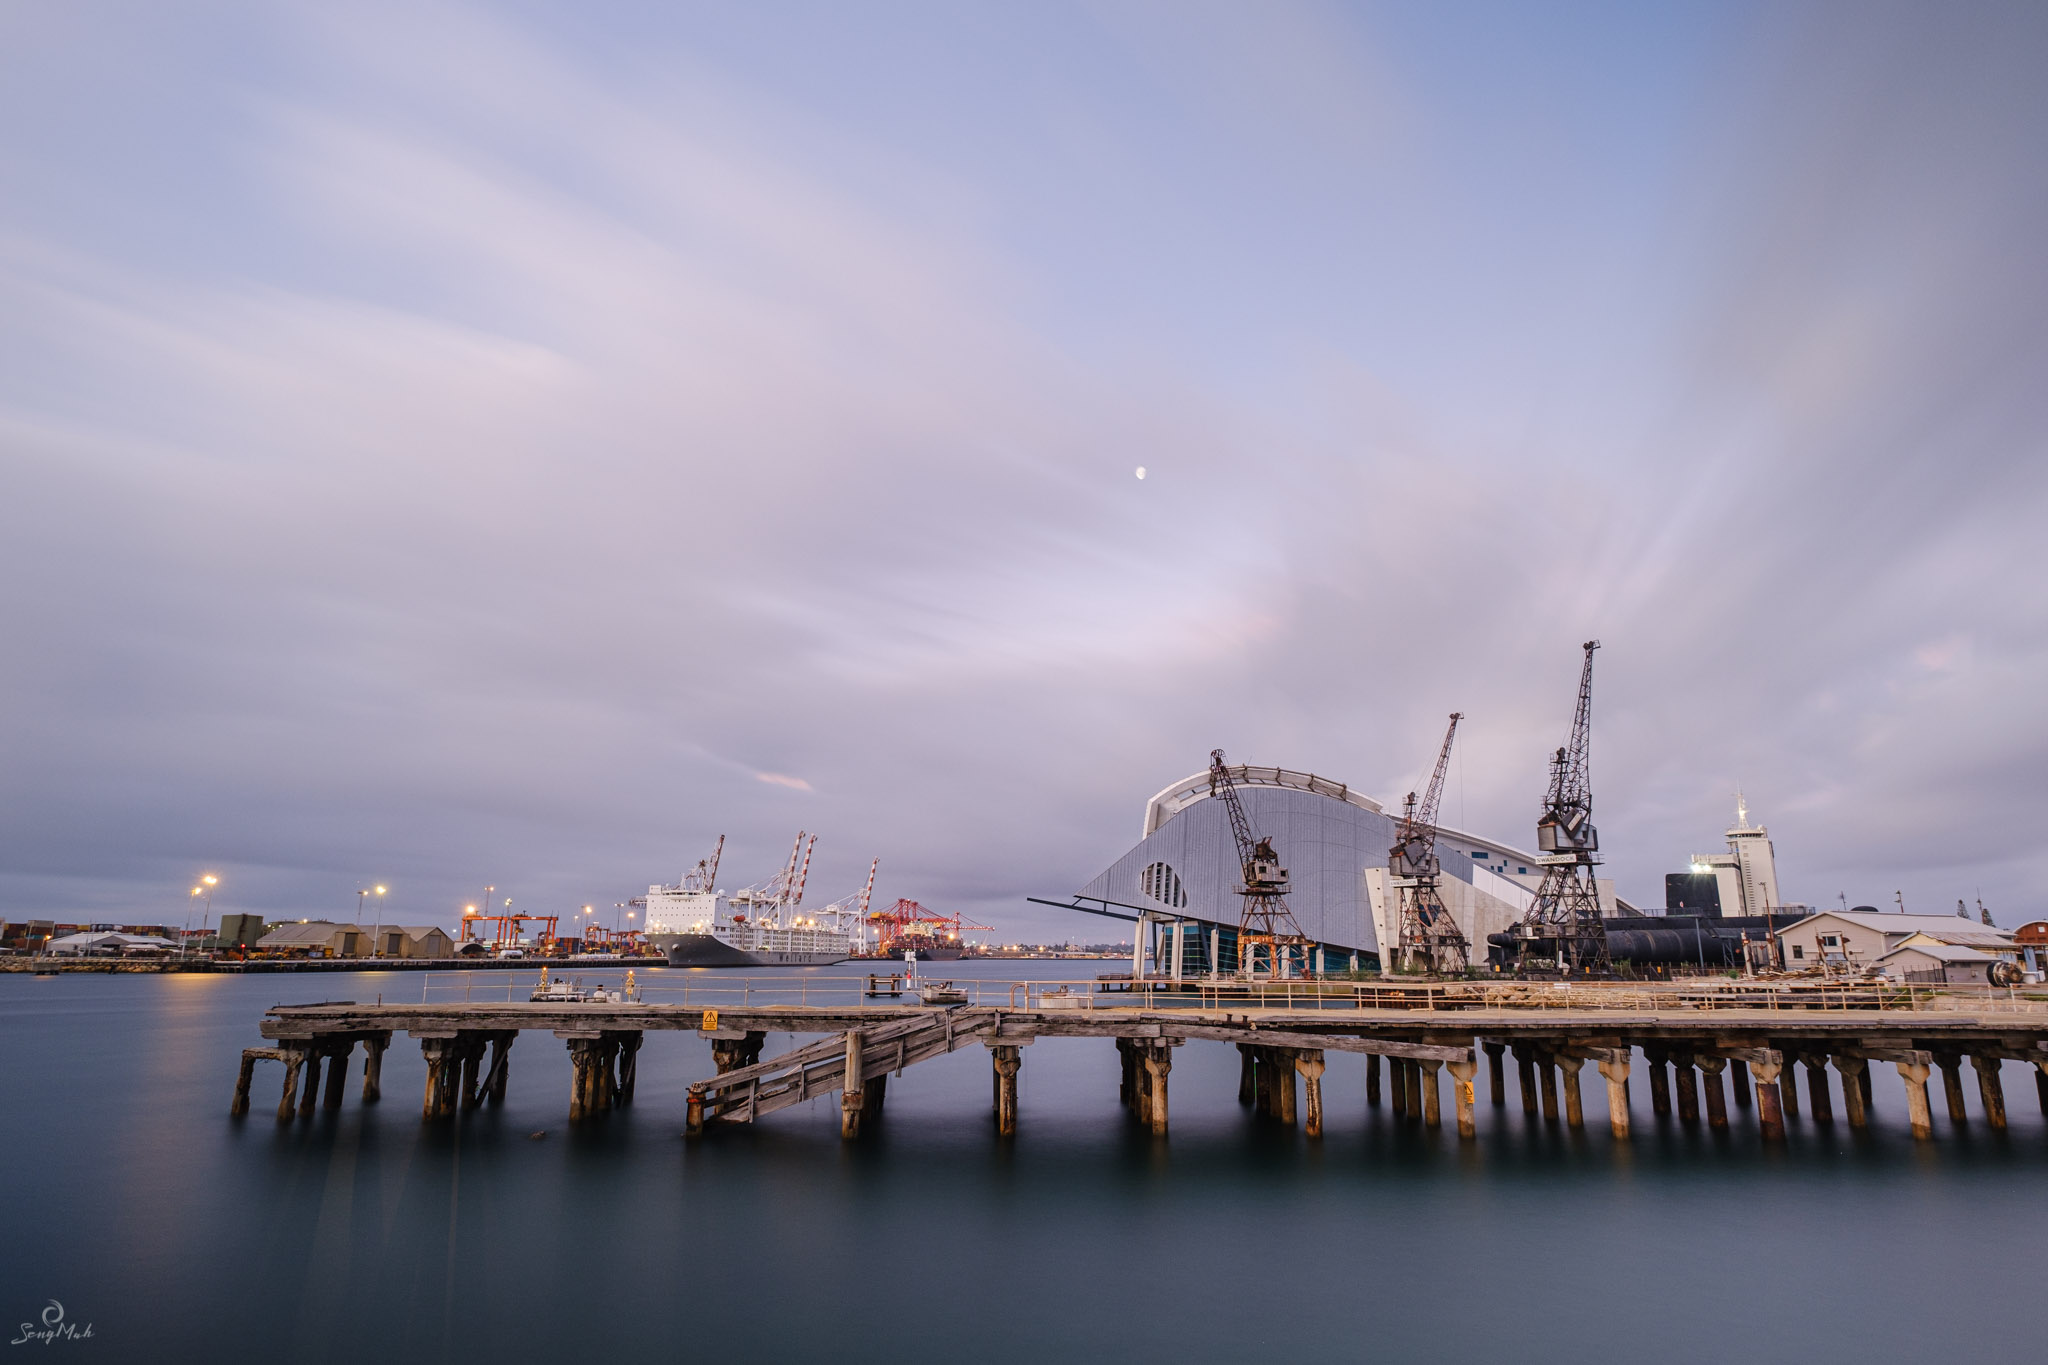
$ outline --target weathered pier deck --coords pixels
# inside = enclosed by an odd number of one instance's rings
[[[1441,1073],[1450,1073],[1452,1118],[1461,1137],[1476,1135],[1477,1073],[1485,1065],[1491,1104],[1508,1103],[1507,1059],[1512,1057],[1521,1108],[1576,1128],[1585,1122],[1580,1073],[1590,1062],[1604,1081],[1608,1125],[1618,1140],[1631,1132],[1631,1068],[1641,1053],[1653,1113],[1725,1129],[1730,1106],[1755,1109],[1763,1140],[1779,1140],[1800,1107],[1799,1068],[1812,1117],[1832,1120],[1836,1075],[1846,1122],[1861,1128],[1872,1114],[1871,1066],[1892,1065],[1905,1082],[1908,1122],[1916,1138],[1933,1137],[1928,1080],[1939,1069],[1949,1119],[1964,1122],[1963,1062],[1973,1070],[1985,1123],[2000,1129],[2007,1121],[2000,1063],[2031,1064],[2043,1113],[2048,1115],[2048,1011],[2005,999],[1933,999],[1778,997],[1571,991],[1565,1005],[1539,991],[1363,993],[1296,1001],[1055,998],[1023,990],[1020,1005],[805,1004],[746,999],[718,1004],[475,1002],[277,1006],[260,1023],[267,1045],[244,1052],[231,1112],[247,1114],[255,1063],[268,1058],[284,1063],[280,1121],[342,1104],[345,1070],[358,1044],[363,1046],[362,1099],[378,1099],[383,1053],[400,1032],[419,1041],[428,1066],[423,1111],[429,1121],[504,1099],[513,1044],[524,1034],[550,1034],[566,1044],[574,1065],[568,1117],[586,1121],[633,1100],[640,1049],[649,1034],[694,1032],[710,1039],[717,1074],[689,1085],[684,1130],[755,1121],[782,1108],[837,1091],[844,1137],[855,1138],[883,1106],[889,1075],[969,1045],[986,1048],[992,1064],[994,1128],[1004,1136],[1016,1132],[1022,1050],[1041,1038],[1112,1038],[1122,1059],[1121,1103],[1157,1135],[1168,1132],[1168,1083],[1175,1049],[1195,1041],[1234,1044],[1241,1054],[1239,1100],[1267,1118],[1321,1135],[1325,1053],[1366,1054],[1365,1102],[1388,1101],[1396,1114],[1431,1128],[1442,1124]],[[772,1031],[823,1037],[766,1060],[759,1055]]]

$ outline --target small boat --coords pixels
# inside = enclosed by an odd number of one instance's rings
[[[915,988],[922,1003],[926,1005],[964,1005],[968,1003],[968,993],[948,981],[920,981]]]
[[[1090,998],[1084,993],[1076,993],[1064,986],[1041,992],[1038,1003],[1041,1009],[1073,1009],[1088,1008]]]
[[[549,968],[543,967],[540,982],[529,997],[530,1002],[541,1003],[584,1003],[591,1000],[591,993],[583,989],[580,982],[571,982],[567,980],[550,980]]]

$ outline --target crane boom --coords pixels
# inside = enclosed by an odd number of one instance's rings
[[[1310,942],[1302,933],[1284,899],[1289,877],[1269,839],[1254,836],[1220,748],[1211,752],[1210,794],[1223,802],[1230,823],[1242,880],[1237,892],[1245,899],[1236,941],[1240,975],[1251,975],[1255,945],[1267,944],[1271,971],[1275,977],[1288,974],[1295,955],[1289,950],[1299,946],[1306,967]]]
[[[1462,975],[1468,964],[1468,942],[1443,903],[1438,886],[1440,866],[1434,851],[1437,834],[1436,819],[1453,744],[1462,713],[1451,713],[1448,727],[1426,793],[1419,805],[1414,791],[1408,794],[1393,847],[1389,851],[1390,886],[1399,896],[1400,909],[1398,953],[1410,970],[1420,963],[1433,972]]]
[[[1613,966],[1593,868],[1599,863],[1597,830],[1593,823],[1590,777],[1590,725],[1593,663],[1598,640],[1583,643],[1584,657],[1573,724],[1567,743],[1555,751],[1551,761],[1551,782],[1537,830],[1539,851],[1546,871],[1531,908],[1517,928],[1519,968],[1526,972],[1537,959],[1548,959],[1560,972],[1605,973]]]

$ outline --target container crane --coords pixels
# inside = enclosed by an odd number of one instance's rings
[[[1537,829],[1540,861],[1546,870],[1531,909],[1517,927],[1519,971],[1526,972],[1537,958],[1549,956],[1563,973],[1605,974],[1613,968],[1593,870],[1599,861],[1597,831],[1593,824],[1589,760],[1591,689],[1594,653],[1601,645],[1595,640],[1583,644],[1584,658],[1574,722],[1568,741],[1552,757],[1550,790]]]
[[[1461,713],[1451,713],[1437,762],[1419,807],[1415,791],[1408,793],[1397,831],[1397,839],[1389,852],[1389,886],[1399,895],[1398,954],[1403,967],[1412,971],[1418,965],[1433,973],[1461,976],[1468,967],[1468,942],[1442,901],[1439,889],[1440,865],[1434,850],[1438,829],[1436,823],[1448,765]]]
[[[1286,976],[1292,947],[1301,947],[1305,966],[1310,942],[1302,933],[1284,899],[1289,880],[1268,837],[1254,837],[1220,748],[1211,752],[1210,794],[1223,802],[1231,827],[1242,875],[1238,893],[1244,900],[1237,937],[1238,972],[1242,976],[1250,976],[1255,954],[1246,950],[1262,943],[1267,947],[1272,976]]]

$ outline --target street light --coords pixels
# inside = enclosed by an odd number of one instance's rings
[[[381,945],[381,928],[382,898],[387,894],[387,888],[381,884],[369,889],[358,889],[359,903],[357,922],[359,927],[364,898],[373,894],[379,898],[379,908],[377,915],[376,927],[373,933],[373,957],[383,956]]]

